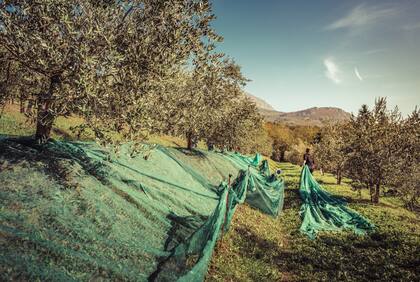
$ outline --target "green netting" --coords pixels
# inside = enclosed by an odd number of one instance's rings
[[[230,154],[202,151],[189,151],[173,148],[155,147],[147,160],[140,156],[131,158],[129,145],[122,146],[118,156],[114,156],[95,144],[82,142],[52,142],[43,147],[35,146],[30,139],[0,139],[0,236],[0,276],[1,280],[22,280],[85,281],[89,280],[176,281],[203,281],[215,243],[223,230],[227,231],[236,206],[245,200],[268,214],[276,215],[283,204],[283,182],[267,175],[267,166],[262,175],[255,167],[248,167],[256,158],[249,162],[247,157],[235,155],[240,162],[232,161]],[[230,173],[235,178],[230,189],[226,184]]]
[[[302,170],[300,181],[300,190],[299,190],[303,203],[300,212],[302,219],[302,224],[300,228],[301,232],[308,235],[311,239],[315,238],[318,231],[341,231],[344,229],[350,229],[359,234],[364,234],[368,231],[372,230],[374,227],[368,220],[356,212],[346,206],[346,202],[343,200],[334,196],[322,189],[322,188],[316,181],[310,172],[309,168],[305,165]]]
[[[203,281],[211,258],[212,253],[218,238],[221,236],[222,231],[227,231],[237,205],[244,202],[249,181],[249,173],[243,170],[230,190],[226,183],[222,183],[219,188],[220,193],[220,200],[216,208],[207,221],[190,237],[183,243],[178,245],[173,251],[171,255],[164,260],[159,266],[157,270],[152,277],[159,281],[173,281],[174,277],[174,273],[182,273],[177,281]]]
[[[235,153],[226,153],[230,158],[231,160],[235,162],[235,164],[241,167],[247,166],[251,166],[256,167],[260,164],[261,160],[261,155],[258,153],[253,157],[244,156],[237,152],[233,152]]]
[[[261,163],[257,163],[257,161],[261,161],[261,154],[256,154],[254,158],[243,156],[238,153],[231,153],[226,155],[239,169],[247,169],[251,171],[249,188],[247,193],[246,202],[252,206],[259,209],[264,212],[273,216],[277,216],[283,207],[284,201],[284,190],[285,188],[283,179],[279,179],[270,173],[268,163],[265,159]]]
[[[260,169],[260,173],[267,177],[270,176],[270,172],[269,165],[267,160],[263,160],[263,162],[261,164]]]

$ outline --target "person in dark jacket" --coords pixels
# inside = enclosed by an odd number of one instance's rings
[[[310,149],[308,148],[307,147],[306,152],[303,157],[304,161],[303,165],[307,165],[312,174],[315,167],[315,163],[313,158],[310,154]]]

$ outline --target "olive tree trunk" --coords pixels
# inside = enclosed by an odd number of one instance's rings
[[[286,151],[285,150],[281,150],[280,153],[279,161],[282,162],[286,161],[285,160],[285,153]]]
[[[380,181],[378,181],[375,185],[374,196],[373,194],[372,202],[375,203],[379,203],[380,189]]]
[[[187,149],[190,150],[194,149],[196,146],[196,142],[194,134],[191,131],[186,134],[187,140]]]
[[[37,116],[36,125],[36,129],[35,138],[37,142],[42,144],[47,142],[48,141],[50,137],[51,131],[54,121],[54,117],[51,112],[50,109],[50,102],[46,99],[45,98],[46,95],[42,94],[41,95],[38,100]]]
[[[50,86],[48,92],[43,92],[38,96],[37,107],[36,131],[35,136],[36,141],[41,144],[48,142],[50,138],[52,127],[55,120],[55,116],[52,111],[53,92],[55,88],[60,82],[60,78],[57,76],[53,76],[50,80]]]
[[[342,180],[342,172],[341,168],[338,168],[336,172],[337,184],[340,185]]]

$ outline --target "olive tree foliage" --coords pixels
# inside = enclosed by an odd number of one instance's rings
[[[133,140],[143,136],[146,132],[163,129],[164,122],[157,113],[161,111],[168,111],[167,103],[160,103],[177,83],[181,73],[191,60],[214,48],[214,43],[221,40],[210,27],[210,21],[214,18],[209,1],[185,0],[159,1],[155,0],[135,1],[85,0],[45,0],[11,1],[5,0],[0,2],[0,19],[2,23],[0,30],[1,60],[7,60],[7,64],[11,63],[20,77],[2,83],[1,101],[18,98],[36,107],[27,113],[36,120],[36,139],[41,142],[48,140],[53,123],[58,116],[80,115],[86,122],[79,129],[91,128],[99,141],[110,142],[112,133],[118,132],[123,136]],[[14,88],[5,85],[21,85],[24,91],[10,91]]]
[[[401,119],[401,115],[397,108],[391,111],[387,109],[386,98],[380,98],[375,101],[375,105],[371,111],[364,105],[357,116],[352,118],[349,124],[348,139],[347,169],[350,177],[365,184],[370,189],[372,202],[378,203],[381,190],[384,186],[390,184],[390,180],[396,172],[396,159],[399,158],[399,139]]]
[[[17,64],[11,60],[9,56],[5,49],[0,48],[0,97],[4,98],[0,99],[0,111],[5,105],[6,101],[15,102],[17,98],[20,103],[20,110],[23,114],[25,111],[25,106],[24,101],[29,97],[26,91],[25,85],[30,84],[32,80],[32,78],[28,72],[19,71]],[[19,81],[24,81],[24,83],[19,83]],[[30,107],[33,105],[29,105]]]
[[[170,118],[175,124],[167,130],[172,130],[175,135],[184,136],[187,140],[189,150],[194,148],[199,140],[203,140],[208,144],[209,148],[216,146],[220,148],[228,148],[233,149],[233,145],[232,136],[238,137],[239,128],[249,127],[250,132],[255,125],[249,125],[245,123],[250,119],[252,115],[258,116],[257,110],[254,104],[246,99],[243,93],[242,88],[247,80],[243,76],[238,65],[233,60],[224,58],[223,54],[213,54],[207,62],[195,62],[195,68],[191,71],[186,73],[182,84],[181,93],[176,101],[173,101],[175,107]],[[261,127],[261,122],[257,124]]]
[[[414,209],[419,208],[420,188],[420,169],[419,165],[420,161],[420,110],[416,108],[407,118],[402,121],[398,136],[397,149],[397,153],[393,160],[395,166],[394,173],[389,178],[389,185],[394,189],[404,202],[409,209]]]
[[[214,119],[214,126],[210,133],[206,138],[206,142],[222,149],[235,150],[245,153],[252,153],[259,152],[269,155],[270,151],[270,145],[271,141],[263,128],[263,118],[259,113],[255,104],[247,97],[242,95],[232,100],[222,112],[221,117]]]
[[[333,125],[328,125],[321,129],[319,136],[313,146],[314,150],[314,154],[317,159],[317,163],[319,167],[326,171],[333,172],[336,176],[337,184],[341,184],[342,179],[346,163],[347,157],[346,159],[347,145],[348,145],[347,141],[346,130],[347,126],[344,124],[335,124]]]
[[[371,110],[364,104],[356,116],[352,116],[351,120],[347,123],[324,128],[321,133],[319,142],[315,146],[317,159],[322,165],[324,169],[337,173],[338,179],[343,175],[348,176],[361,186],[369,189],[372,202],[378,203],[382,191],[392,191],[401,197],[409,208],[418,207],[418,200],[420,192],[419,170],[420,150],[420,112],[417,108],[408,118],[403,118],[398,109],[388,110],[386,98],[378,98]]]

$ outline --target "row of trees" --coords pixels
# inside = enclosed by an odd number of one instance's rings
[[[244,147],[261,134],[262,120],[255,107],[243,94],[242,89],[247,81],[237,64],[223,54],[215,51],[216,45],[223,40],[211,27],[211,22],[215,18],[209,0],[176,0],[160,1],[156,0],[128,1],[92,0],[44,0],[12,1],[5,0],[0,2],[0,105],[12,100],[19,100],[27,115],[36,125],[36,138],[41,144],[49,139],[52,127],[57,117],[75,115],[82,117],[85,121],[77,130],[91,129],[98,140],[105,143],[112,142],[116,131],[127,140],[140,140],[151,133],[186,136],[190,150],[201,140],[206,141],[209,147],[216,146],[232,149]]]
[[[371,110],[364,104],[357,114],[347,123],[329,126],[322,129],[319,140],[315,146],[315,154],[319,163],[323,169],[336,173],[338,184],[344,175],[349,177],[370,191],[372,202],[378,203],[381,191],[386,187],[389,191],[393,191],[400,195],[409,208],[417,207],[420,194],[420,169],[418,165],[420,161],[420,111],[416,109],[404,119],[398,109],[388,110],[385,98],[381,98],[376,101],[375,105]]]

